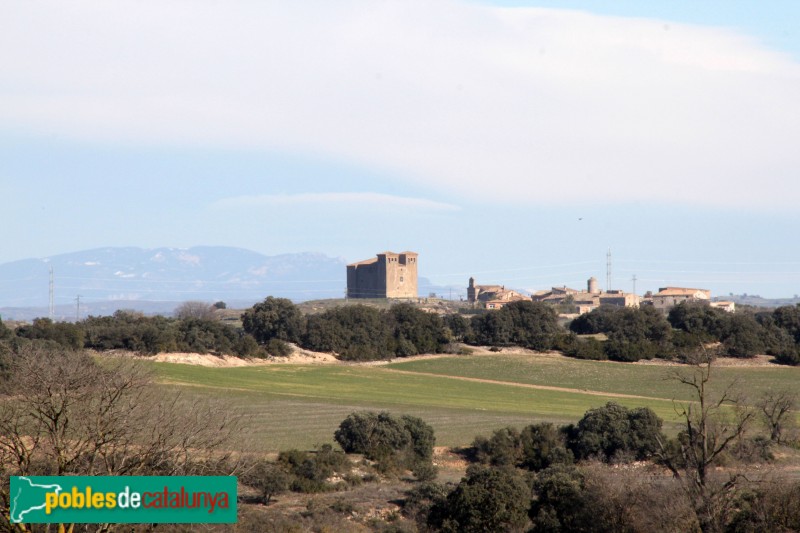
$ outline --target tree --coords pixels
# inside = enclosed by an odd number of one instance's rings
[[[495,430],[490,438],[478,437],[473,441],[473,446],[478,459],[483,463],[488,463],[494,466],[515,466],[521,461],[522,453],[522,445],[519,431],[513,427],[507,427]]]
[[[66,348],[74,350],[78,350],[84,348],[84,331],[80,325],[66,322],[54,322],[48,318],[36,318],[31,325],[18,327],[15,334],[20,337],[35,340],[48,340],[53,341]]]
[[[662,422],[650,408],[638,408],[630,410],[613,402],[609,402],[605,406],[587,411],[577,425],[567,427],[568,446],[578,459],[597,457],[607,461],[612,459],[619,454],[631,454],[638,459],[646,459],[659,451],[659,442],[665,438],[661,432]]]
[[[376,413],[369,411],[353,412],[344,420],[334,434],[335,439],[346,453],[361,453],[368,459],[380,461],[385,468],[401,467],[416,468],[421,464],[431,462],[435,438],[433,428],[418,417],[406,415],[398,419],[387,412]]]
[[[520,434],[520,438],[522,450],[522,461],[520,466],[529,470],[536,471],[542,470],[556,464],[571,464],[574,460],[572,452],[566,448],[564,434],[555,426],[547,421],[525,427]]]
[[[471,466],[455,490],[448,495],[445,503],[433,506],[429,515],[429,524],[446,532],[482,533],[492,531],[522,531],[527,521],[527,513],[530,503],[531,490],[518,473],[511,469],[493,468]]]
[[[11,338],[14,334],[14,332],[4,324],[1,318],[0,319],[0,340],[6,340]]]
[[[364,305],[350,305],[331,309],[322,313],[309,316],[306,333],[302,342],[303,347],[312,350],[337,353],[342,360],[373,360],[390,358],[395,353],[393,331],[383,311]]]
[[[705,357],[695,361],[691,375],[676,371],[672,376],[677,382],[690,388],[693,396],[693,401],[675,407],[685,428],[669,447],[661,440],[659,447],[659,460],[672,471],[674,476],[683,481],[686,492],[693,504],[700,528],[705,532],[722,530],[722,514],[730,500],[728,496],[737,486],[740,476],[734,473],[723,483],[709,478],[710,468],[732,444],[743,436],[755,414],[733,390],[734,382],[717,395],[712,394],[710,387],[712,372],[712,358]]]
[[[671,336],[671,327],[661,313],[649,306],[638,308],[623,308],[607,306],[602,306],[589,313],[576,318],[570,325],[571,331],[580,334],[589,334],[604,333],[609,337],[604,346],[604,352],[609,359],[621,361],[636,361],[643,358],[650,359],[666,351],[668,342]]]
[[[461,315],[457,313],[452,313],[443,316],[444,324],[450,331],[452,339],[456,341],[464,341],[471,332],[469,321]]]
[[[518,467],[533,471],[538,471],[546,468],[552,464],[570,464],[574,461],[572,452],[566,448],[564,433],[551,423],[539,423],[525,427],[521,432],[512,427],[508,427],[495,430],[490,438],[478,437],[473,441],[473,446],[477,459],[484,464],[505,467]]]
[[[523,301],[517,301],[510,303],[500,310],[510,316],[513,327],[513,331],[511,340],[513,344],[529,348],[538,351],[546,351],[553,347],[555,335],[561,331],[555,309],[541,302]]]
[[[431,460],[435,443],[435,436],[433,427],[426,423],[423,419],[409,415],[403,415],[401,419],[406,430],[409,432],[411,440],[411,446],[410,450],[416,460],[429,461]]]
[[[773,312],[772,316],[776,324],[781,328],[787,331],[794,338],[796,342],[800,342],[800,304],[793,306],[783,306],[776,308]]]
[[[33,344],[24,347],[14,356],[11,371],[12,378],[5,383],[0,398],[0,463],[10,468],[14,475],[65,474],[92,475],[142,475],[146,474],[179,475],[192,472],[196,458],[205,457],[221,445],[234,427],[226,412],[204,401],[188,400],[179,395],[166,394],[153,386],[148,372],[136,362],[125,360],[106,361],[101,366],[82,353],[54,350]]]
[[[266,344],[273,338],[288,342],[299,343],[305,329],[305,320],[299,309],[288,299],[269,296],[262,302],[255,305],[246,311],[241,318],[244,330],[251,335],[262,345]]]
[[[705,303],[687,301],[673,307],[668,314],[668,322],[675,328],[697,336],[703,341],[721,341],[730,327],[729,314],[720,309],[714,308]]]
[[[730,328],[723,340],[723,345],[728,356],[735,357],[749,358],[764,352],[765,348],[762,338],[762,327],[752,315],[737,313],[730,318]]]
[[[516,345],[539,351],[544,351],[553,347],[556,335],[561,331],[554,309],[540,302],[522,301],[518,301],[510,303],[498,311],[489,312],[473,317],[471,326],[475,336],[475,343],[497,346]]]
[[[779,391],[766,391],[756,405],[761,413],[762,417],[770,432],[770,439],[779,444],[783,438],[785,429],[792,424],[793,420],[792,416],[797,405],[798,395],[796,392],[785,390]]]
[[[555,465],[538,473],[533,484],[533,500],[529,511],[529,515],[534,525],[533,531],[557,532],[564,531],[593,531],[591,524],[596,521],[597,517],[593,510],[588,508],[585,495],[585,478],[582,472],[572,465]]]
[[[403,303],[395,305],[390,309],[389,314],[394,327],[394,338],[397,344],[396,355],[403,356],[416,355],[422,353],[437,353],[442,351],[449,340],[445,333],[443,321],[437,314],[426,312],[419,309],[410,304]],[[406,346],[411,349],[400,350]]]
[[[244,483],[258,490],[264,504],[269,504],[273,496],[283,493],[289,489],[290,476],[280,465],[262,460],[255,463],[242,477]]]
[[[205,302],[199,301],[186,301],[176,308],[174,312],[175,317],[182,320],[188,319],[211,320],[215,318],[215,307]]]

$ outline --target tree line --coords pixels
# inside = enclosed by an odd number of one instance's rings
[[[72,349],[129,350],[147,354],[175,351],[234,355],[242,357],[285,356],[292,352],[289,342],[309,350],[335,353],[341,360],[364,361],[431,353],[459,353],[463,344],[497,348],[517,346],[539,351],[556,350],[573,357],[588,359],[605,359],[627,362],[653,358],[680,359],[702,351],[724,356],[746,358],[761,354],[772,355],[779,364],[800,365],[800,306],[784,306],[771,311],[729,313],[700,303],[681,303],[665,315],[652,307],[628,308],[602,306],[573,320],[565,327],[561,325],[555,309],[547,304],[527,301],[513,302],[498,310],[481,312],[468,318],[458,313],[440,315],[423,311],[411,304],[399,303],[386,310],[360,304],[335,307],[320,313],[304,315],[289,299],[269,297],[243,312],[241,328],[217,320],[206,303],[189,302],[180,308],[175,319],[159,316],[149,317],[131,311],[118,311],[111,316],[88,318],[78,323],[56,322],[41,318],[12,330],[0,323],[0,342],[46,341]]]
[[[666,316],[651,307],[631,308],[600,307],[573,320],[568,327],[575,334],[604,334],[608,339],[602,343],[592,338],[569,337],[562,349],[568,355],[591,359],[608,359],[620,361],[633,361],[652,358],[681,359],[705,350],[721,356],[747,358],[760,354],[772,355],[779,364],[800,365],[800,306],[786,306],[777,308],[773,311],[731,313],[700,303],[685,302],[673,307]]]

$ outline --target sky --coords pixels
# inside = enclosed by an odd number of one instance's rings
[[[611,250],[611,288],[642,292],[668,285],[708,288],[716,295],[749,293],[775,298],[800,293],[800,216],[796,208],[800,194],[800,1],[678,0],[645,3],[638,0],[359,0],[287,2],[244,0],[78,0],[74,2],[11,0],[0,3],[0,194],[3,234],[0,263],[106,246],[177,247],[226,244],[268,254],[314,251],[356,262],[385,250],[420,252],[420,275],[440,285],[466,285],[467,277],[533,291],[560,284],[580,288],[591,275],[606,285],[607,253]]]

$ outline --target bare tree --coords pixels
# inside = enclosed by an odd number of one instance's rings
[[[758,402],[757,406],[770,432],[770,439],[777,443],[781,443],[784,436],[785,430],[792,426],[794,421],[792,415],[796,408],[798,397],[798,393],[786,390],[770,391],[765,392]]]
[[[673,473],[675,477],[681,479],[688,494],[694,505],[701,531],[719,531],[721,527],[720,520],[730,500],[729,496],[736,488],[742,476],[737,473],[731,474],[727,480],[709,479],[712,466],[733,443],[743,437],[755,413],[734,390],[735,382],[730,384],[720,393],[712,393],[709,386],[712,375],[712,357],[697,359],[690,374],[675,371],[671,378],[692,389],[693,400],[683,404],[676,403],[676,412],[685,427],[671,447],[662,442],[659,455],[662,461]]]
[[[188,319],[192,318],[206,320],[212,320],[215,316],[215,306],[201,301],[186,301],[177,307],[174,312],[175,317],[181,319]]]
[[[170,393],[153,384],[148,370],[131,360],[104,360],[101,365],[83,353],[59,351],[30,345],[16,353],[10,371],[11,375],[0,391],[0,471],[7,481],[9,475],[101,475],[192,474],[216,456],[236,425],[226,409],[203,400],[194,400]],[[0,518],[0,529],[14,529],[8,521],[8,484],[0,490],[0,503],[5,521]]]

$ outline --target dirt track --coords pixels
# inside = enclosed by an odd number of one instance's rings
[[[513,387],[574,393],[607,397],[641,399],[660,401],[671,401],[673,400],[663,398],[598,391],[591,390],[550,386],[529,384],[486,379],[423,372],[407,371],[388,368],[388,370],[394,373],[442,378],[481,383],[495,384]]]

